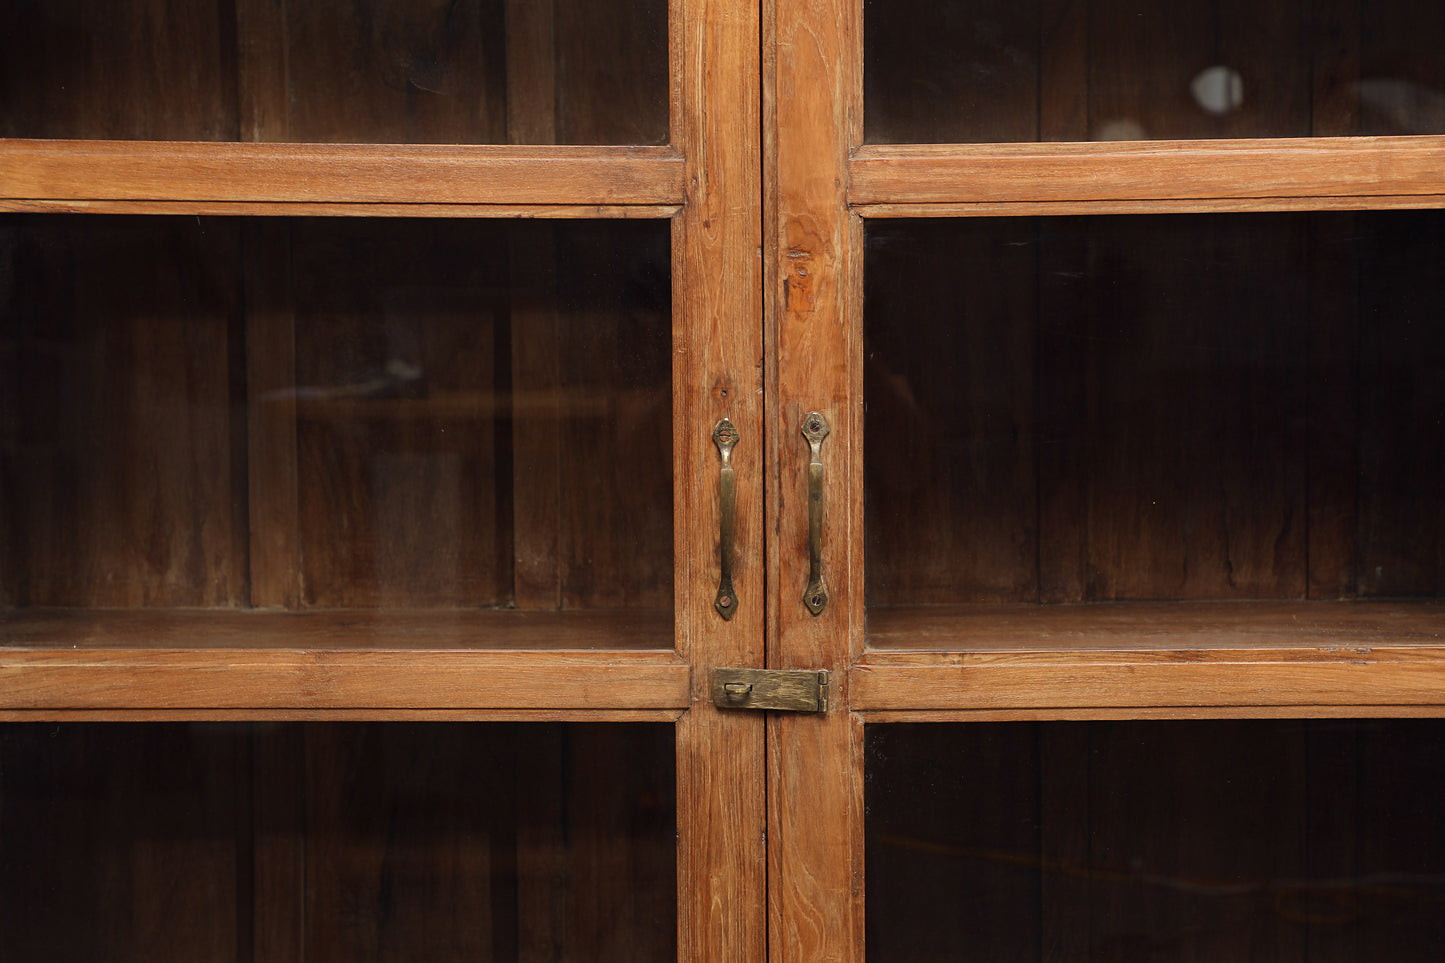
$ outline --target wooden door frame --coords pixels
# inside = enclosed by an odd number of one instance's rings
[[[831,671],[832,709],[820,716],[774,715],[768,722],[769,944],[771,961],[859,961],[864,955],[863,734],[865,722],[1178,717],[1180,692],[1160,679],[1124,694],[1117,661],[1108,655],[1020,667],[986,705],[975,694],[989,667],[945,665],[944,660],[864,659],[863,560],[862,254],[864,218],[1072,214],[1445,208],[1445,136],[1309,138],[1155,142],[865,145],[863,137],[863,0],[764,0],[765,305],[769,366],[768,535],[768,665]],[[1246,660],[1222,658],[1191,666],[1190,692],[1203,693],[1233,684],[1240,692],[1237,706],[1182,709],[1189,716],[1297,716],[1309,701],[1340,715],[1439,715],[1445,708],[1416,706],[1427,679],[1388,667],[1349,670],[1349,682],[1302,684],[1297,672],[1278,673],[1260,682],[1260,668]],[[824,573],[832,599],[816,618],[800,602],[807,575],[806,449],[799,427],[810,410],[822,412],[833,429],[824,444]],[[1430,667],[1428,685],[1440,692],[1441,671]],[[1355,693],[1367,671],[1374,683]],[[866,706],[851,694],[866,687]],[[1078,686],[1081,671],[1095,686]],[[1337,704],[1344,692],[1356,705]]]

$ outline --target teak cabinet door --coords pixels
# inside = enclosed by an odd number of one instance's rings
[[[713,665],[763,666],[765,621],[760,10],[754,0],[354,0],[197,4],[110,0],[98,3],[14,4],[0,18],[0,641],[0,957],[66,958],[754,960],[765,957],[764,719],[714,709],[707,690]],[[725,461],[714,436],[724,422],[734,435]]]
[[[1440,318],[1445,148],[1439,13],[1409,2],[1292,4],[778,0],[765,15],[774,53],[766,79],[768,330],[776,345],[771,430],[768,665],[830,672],[828,712],[768,719],[770,958],[777,960],[1429,959],[1445,937],[1431,908],[1445,854],[1426,802],[1443,784],[1445,539],[1445,346]]]

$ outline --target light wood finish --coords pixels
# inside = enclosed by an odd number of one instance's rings
[[[726,713],[711,705],[708,668],[719,665],[760,666],[763,661],[764,598],[763,374],[759,111],[758,4],[752,0],[672,0],[674,87],[673,139],[687,159],[687,206],[674,224],[674,356],[675,577],[678,652],[693,668],[690,710],[678,726],[679,959],[711,963],[759,963],[766,958],[764,725],[760,713]],[[737,426],[740,437],[731,455],[737,485],[733,581],[738,604],[734,619],[723,621],[711,605],[719,580],[719,456],[711,438],[714,425],[725,416]]]
[[[19,213],[56,213],[198,215],[236,216],[265,215],[350,217],[408,217],[600,219],[614,220],[644,218],[669,219],[681,210],[678,204],[646,205],[529,204],[489,204],[302,202],[296,203],[142,200],[0,199],[0,211]]]
[[[1192,706],[1300,706],[1445,705],[1445,654],[1436,648],[1329,649],[1274,649],[1023,654],[990,653],[901,657],[876,655],[856,665],[851,673],[852,705],[857,710],[1057,708]]]
[[[851,210],[862,218],[944,218],[1022,216],[1112,215],[1139,214],[1272,212],[1277,211],[1356,211],[1402,209],[1437,209],[1445,206],[1445,194],[1423,194],[1419,195],[1332,197],[1317,196],[1185,199],[946,203],[889,203],[855,204]]]
[[[814,0],[776,0],[767,30],[775,37],[774,87],[777,100],[769,136],[776,149],[776,178],[766,232],[775,253],[767,305],[777,356],[777,401],[769,413],[772,491],[769,533],[769,667],[831,670],[834,708],[822,715],[778,714],[769,719],[769,959],[780,962],[857,960],[862,955],[862,726],[850,713],[847,667],[861,650],[861,441],[861,221],[848,214],[848,155],[862,136],[861,3]],[[818,410],[832,427],[820,450],[824,466],[822,573],[830,598],[820,615],[813,617],[800,598],[808,581],[807,443],[800,433],[804,416]]]
[[[17,200],[141,200],[145,201],[537,204],[642,205],[677,204],[683,200],[684,159],[669,147],[321,145],[0,140],[0,196]]]
[[[686,703],[689,668],[668,654],[605,651],[568,653],[466,652],[426,650],[336,651],[237,648],[204,650],[96,650],[81,658],[67,651],[8,649],[0,656],[0,678],[5,684],[0,708],[25,709],[352,708],[586,708],[672,708]]]
[[[1375,646],[1445,645],[1445,604],[1430,602],[1223,601],[1219,602],[1126,602],[1046,605],[1002,604],[872,607],[868,611],[868,643],[872,652],[1069,652],[1103,650],[1203,651],[1220,649],[1325,648],[1363,651]]]
[[[1032,709],[967,709],[879,710],[858,713],[868,724],[942,722],[955,723],[996,722],[1048,722],[1114,720],[1179,720],[1240,718],[1244,719],[1389,718],[1445,718],[1445,704],[1430,705],[1234,706],[1151,706]]]
[[[21,609],[0,613],[0,653],[19,648],[114,650],[189,649],[193,650],[268,649],[380,651],[384,650],[671,650],[671,622],[666,611],[606,610],[562,612],[525,612],[472,609],[368,609],[291,612],[252,610],[115,608],[111,609]]]
[[[0,722],[321,722],[534,723],[576,722],[635,723],[675,723],[687,709],[681,707],[656,709],[596,709],[574,708],[540,709],[408,709],[386,708],[360,709],[190,709],[24,710],[10,709],[0,710]]]
[[[1417,136],[1157,142],[975,145],[868,146],[856,150],[849,165],[849,201],[854,204],[981,203],[1031,203],[1240,198],[1382,197],[1445,194],[1445,137]]]

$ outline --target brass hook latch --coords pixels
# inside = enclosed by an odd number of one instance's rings
[[[828,670],[780,670],[733,668],[715,668],[712,677],[712,696],[714,704],[719,708],[786,711],[811,713],[826,712],[828,708],[829,674]]]

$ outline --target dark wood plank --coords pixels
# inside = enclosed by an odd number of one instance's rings
[[[1035,224],[1023,218],[991,221],[870,223],[865,281],[866,513],[868,604],[873,605],[1032,600],[1038,593],[1038,543],[1035,398],[1039,276]]]
[[[291,282],[292,256],[290,225],[284,220],[256,219],[243,226],[241,271],[245,288],[248,460],[250,604],[257,607],[296,608],[302,597],[299,506],[296,341],[293,290]]]
[[[249,750],[244,730],[176,725],[98,726],[70,725],[11,725],[0,734],[0,769],[4,774],[0,812],[0,954],[7,959],[106,959],[129,961],[164,959],[240,959],[250,940],[244,924],[248,901],[249,837],[242,829],[248,806]]]
[[[1041,950],[1039,759],[1035,727],[1005,724],[962,727],[937,725],[869,727],[867,735],[867,955],[875,960],[1039,959]]]
[[[7,258],[30,283],[7,289],[2,321],[12,343],[18,375],[8,419],[17,431],[6,451],[8,533],[4,547],[7,595],[20,605],[235,605],[245,598],[244,539],[231,505],[243,499],[233,445],[233,336],[239,322],[237,225],[188,219],[110,219],[99,223],[20,218],[7,221],[3,235]]]
[[[674,594],[671,360],[670,240],[659,223],[579,223],[557,236],[560,321],[559,380],[576,404],[564,403],[560,425],[560,525],[563,607],[662,607],[671,603]]]
[[[939,3],[927,0],[875,1],[864,5],[865,68],[863,72],[865,134],[867,143],[947,142],[952,143],[1027,141],[1039,139],[1041,13],[1039,0],[1023,2]]]
[[[1367,596],[1437,596],[1445,590],[1445,540],[1440,536],[1445,507],[1440,478],[1445,477],[1445,431],[1441,430],[1441,413],[1445,408],[1445,333],[1436,321],[1445,283],[1438,266],[1445,247],[1445,222],[1427,213],[1395,212],[1360,216],[1359,359],[1359,592]]]
[[[1351,598],[1359,592],[1358,545],[1361,530],[1358,509],[1360,431],[1390,430],[1382,425],[1362,426],[1359,418],[1359,361],[1360,329],[1358,220],[1349,212],[1309,217],[1309,355],[1307,467],[1308,596],[1313,599]]]
[[[292,141],[334,143],[504,143],[506,139],[504,16],[501,3],[459,5],[445,0],[426,0],[405,4],[363,0],[346,4],[285,4],[289,122],[285,134]]]
[[[510,600],[510,585],[503,585],[496,517],[496,430],[493,412],[461,408],[431,418],[389,418],[391,399],[424,399],[450,392],[490,391],[496,368],[496,341],[507,320],[505,235],[470,222],[296,222],[293,226],[293,284],[296,325],[296,394],[305,400],[339,399],[355,405],[354,417],[309,417],[304,405],[297,431],[301,555],[305,604],[324,607],[497,605]]]
[[[1040,27],[1038,141],[1082,141],[1088,139],[1089,107],[1088,97],[1089,11],[1092,5],[1086,0],[1039,0]]]
[[[1197,650],[1286,647],[1344,649],[1391,645],[1433,645],[1445,636],[1445,610],[1439,603],[1223,601],[1215,602],[1137,602],[1090,605],[967,605],[870,608],[868,643],[872,649],[924,651],[1029,651],[1103,649]]]
[[[667,0],[630,0],[620,3],[598,3],[593,0],[552,0],[557,73],[556,136],[560,144],[661,144],[669,142],[669,9]],[[743,83],[738,76],[731,77],[732,84]]]
[[[1090,320],[1085,351],[1089,368],[1088,467],[1090,599],[1247,598],[1301,598],[1305,593],[1304,464],[1302,440],[1294,427],[1304,415],[1306,381],[1303,268],[1307,264],[1302,221],[1244,217],[1204,222],[1169,218],[1101,220],[1090,224]]]
[[[560,365],[562,338],[557,300],[559,283],[555,232],[551,224],[518,222],[511,230],[511,307],[510,311],[511,377],[514,404],[524,396],[536,400],[526,416],[511,420],[514,578],[513,599],[519,609],[558,609],[562,601],[562,439],[564,415],[573,415],[564,406]]]
[[[1090,958],[1127,959],[1147,955],[1182,961],[1241,959],[1304,960],[1303,929],[1277,917],[1275,884],[1302,875],[1306,846],[1298,821],[1306,798],[1302,733],[1286,725],[1221,721],[1205,723],[1153,724],[1101,723],[1090,726]]]
[[[0,12],[0,137],[172,140],[207,141],[237,138],[235,26],[225,3],[199,4],[169,0],[60,0],[42,3],[8,3]]]

